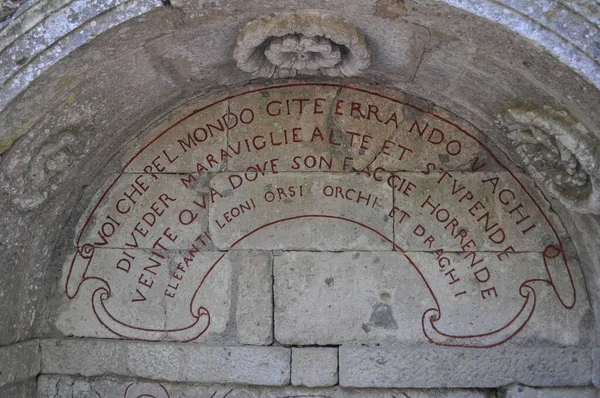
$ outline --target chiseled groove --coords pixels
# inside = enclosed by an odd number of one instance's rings
[[[579,50],[587,55],[590,59],[600,65],[600,60],[595,60],[593,53],[589,52],[585,47],[585,44],[570,36],[565,34],[546,20],[540,19],[535,19],[529,16],[524,9],[520,9],[510,5],[506,4],[504,0],[495,0],[502,6],[519,15],[524,18],[526,18],[534,23],[536,23],[542,27],[558,36]],[[598,28],[591,23],[587,23],[590,27],[598,31]],[[562,4],[555,0],[550,0],[555,2],[553,7],[555,7]],[[568,32],[566,29],[564,32]],[[573,13],[578,15],[578,13]]]
[[[128,20],[141,15],[160,5],[156,0],[128,0],[98,15],[94,18],[88,20],[77,28],[71,31],[48,47],[34,56],[25,67],[20,69],[6,81],[0,95],[0,109],[4,109],[10,101],[16,97],[21,92],[34,80],[53,65],[61,60],[81,45],[98,36],[110,29]],[[111,22],[107,21],[98,23],[98,20],[112,16],[116,8],[120,8],[120,16],[126,15],[126,18]],[[53,55],[52,50],[70,40],[71,44],[61,48],[63,54]],[[85,30],[92,22],[96,22],[102,28],[95,31],[85,32]],[[80,40],[71,40],[76,34],[84,34],[84,38]],[[42,68],[34,69],[41,64],[45,64]],[[45,57],[49,58],[48,62],[43,62]],[[140,7],[137,3],[143,3]]]
[[[600,64],[600,62],[593,57],[593,54],[588,53],[582,46],[580,43],[561,33],[561,31],[557,30],[551,25],[540,19],[536,19],[531,17],[524,11],[507,4],[502,0],[490,0],[495,4],[512,12],[520,18],[525,19],[531,23],[540,27],[549,32],[569,45],[577,49],[579,53],[583,53],[592,61],[596,64]],[[525,33],[522,29],[518,30],[514,30],[525,36]],[[547,49],[551,51],[551,47],[546,47]],[[545,46],[544,44],[536,40],[539,43]]]
[[[600,13],[596,13],[599,16],[589,15],[587,13],[588,11],[591,15],[592,11],[588,10],[585,6],[580,6],[581,0],[569,1],[561,0],[557,0],[562,6],[572,11],[577,14],[583,19],[584,19],[600,29]],[[590,4],[595,7],[600,8],[600,2],[594,1],[592,0],[594,4]],[[582,1],[586,3],[586,0]]]
[[[33,7],[37,5],[44,0],[29,0],[31,1],[27,1],[19,6],[13,15],[8,19],[0,23],[0,32],[2,29],[3,24],[7,24],[11,22],[13,20],[19,17]]]
[[[473,4],[472,0],[466,2],[455,0],[442,0],[447,4],[457,7],[479,16],[501,24],[509,29],[537,42],[572,68],[592,82],[596,87],[600,87],[600,69],[596,60],[585,51],[581,51],[580,47],[560,36],[559,32],[548,28],[539,21],[528,17],[512,9],[500,0],[483,2],[499,11],[512,10],[512,20],[517,18],[527,21],[527,27],[512,26],[506,23],[485,9],[485,5],[479,2]],[[73,45],[61,55],[49,58],[47,64],[38,70],[32,71],[28,67],[41,57],[42,53],[48,53],[48,49],[57,44],[56,41],[38,53],[26,66],[19,69],[11,76],[12,81],[21,75],[22,81],[16,84],[4,85],[3,93],[0,97],[0,109],[2,109],[35,79],[53,64],[59,61],[79,45]],[[34,12],[45,0],[41,0],[33,3],[23,11],[19,10],[13,20],[0,27],[0,36],[11,28],[14,24],[26,19],[28,13]],[[157,4],[144,6],[136,13],[120,20],[114,24],[107,26],[105,30],[117,25],[142,14],[161,4],[158,0],[152,0]],[[590,16],[584,17],[581,13],[587,14],[588,7],[579,3],[566,5],[564,1],[558,0],[559,4],[569,9],[578,9],[578,13],[585,21],[590,21]],[[554,38],[536,37],[534,26],[545,28]],[[57,12],[39,21],[25,33],[17,36],[15,42],[29,33]],[[563,48],[562,52],[557,52],[552,49],[556,47],[552,41],[560,41],[559,46]],[[87,35],[88,40],[104,32],[104,30]],[[106,11],[110,12],[130,1],[126,1]],[[66,34],[67,37],[79,29],[79,27]],[[99,15],[86,21],[91,21]],[[571,47],[572,51],[564,47]],[[4,40],[0,37],[0,43]],[[82,42],[86,42],[85,38]]]
[[[555,32],[546,28],[537,21],[513,11],[512,16],[504,12],[513,10],[501,3],[488,0],[484,2],[480,1],[475,2],[471,0],[464,1],[460,0],[442,0],[447,4],[453,6],[502,25],[512,31],[537,43],[559,59],[575,71],[586,78],[596,87],[600,88],[600,68],[594,59],[590,58],[587,53],[583,53],[575,46],[565,40]],[[505,19],[497,18],[496,13],[502,14],[504,18],[508,16],[515,23],[517,19],[526,22],[526,27],[518,26],[515,24],[506,23]],[[545,30],[551,35],[535,35],[535,30],[532,25]],[[561,42],[559,43],[563,51],[555,51],[556,42]],[[494,11],[490,11],[490,7],[494,7]]]
[[[59,4],[59,5],[48,13],[44,14],[38,14],[39,19],[35,21],[28,27],[24,30],[20,31],[10,31],[13,29],[18,27],[17,25],[22,24],[28,20],[32,13],[36,13],[38,8],[43,7],[47,0],[38,0],[36,3],[21,13],[15,16],[0,28],[0,55],[18,39],[28,34],[47,19],[54,15],[69,4],[77,0],[60,0],[64,2]]]
[[[28,65],[36,59],[38,55],[55,46],[78,30],[88,25],[92,21],[106,12],[109,12],[122,4],[120,0],[112,0],[110,6],[106,8],[100,8],[96,10],[86,4],[87,0],[77,0],[66,5],[52,15],[46,18],[38,24],[27,34],[20,37],[0,52],[0,56],[4,58],[7,62],[0,70],[0,84],[10,81],[20,70],[27,68]],[[69,16],[80,4],[82,9],[79,10],[78,14],[84,14],[83,20],[66,24],[61,23],[69,18]],[[18,65],[12,58],[16,56],[26,58],[27,62],[23,65]],[[10,54],[18,51],[24,48],[27,50],[21,54]],[[40,38],[31,41],[31,36]],[[34,43],[31,47],[27,42]],[[52,29],[52,27],[58,27],[58,29]],[[45,32],[53,32],[50,34]]]

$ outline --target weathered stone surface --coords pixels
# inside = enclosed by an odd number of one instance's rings
[[[95,397],[106,398],[112,397],[137,398],[144,396],[150,396],[156,398],[170,398],[169,391],[162,383],[144,382],[133,380],[115,380],[114,378],[90,380],[88,379],[65,376],[49,376],[43,375],[38,378],[37,397],[42,398],[68,397],[79,398]]]
[[[90,395],[94,398],[98,395],[102,398],[122,397],[127,398],[136,398],[142,394],[151,394],[156,398],[182,398],[186,397],[201,398],[207,397],[224,398],[290,398],[294,397],[333,398],[385,398],[396,397],[401,398],[495,398],[495,393],[472,390],[408,390],[386,389],[349,389],[337,387],[327,388],[287,387],[260,387],[229,385],[195,385],[191,383],[178,383],[139,381],[127,379],[112,378],[98,378],[90,379],[73,377],[62,375],[41,375],[38,382],[38,398],[52,398],[66,396],[77,398],[86,398]]]
[[[537,3],[532,1],[521,2],[505,1],[498,3],[486,2],[461,2],[454,0],[449,0],[445,2],[491,20],[500,23],[526,37],[537,42],[545,48],[551,51],[563,62],[568,64],[574,69],[587,76],[596,75],[598,66],[591,61],[594,57],[580,53],[581,48],[589,48],[584,53],[592,54],[590,38],[597,36],[598,24],[597,17],[593,17],[594,24],[590,24],[588,20],[580,20],[580,16],[560,3],[554,2]],[[586,2],[577,2],[575,6],[576,10],[586,11]],[[598,86],[598,77],[589,77]],[[581,29],[587,33],[581,34],[573,32]],[[548,29],[553,34],[547,34]],[[578,21],[572,23],[565,21]],[[540,25],[544,27],[540,30]]]
[[[340,286],[322,291],[334,304],[330,307],[299,300],[304,284],[275,280],[291,292],[276,292],[282,301],[277,334],[287,344],[320,344],[401,342],[490,347],[511,340],[520,343],[587,344],[588,327],[583,327],[588,308],[584,292],[576,295],[582,284],[575,255],[565,256],[565,232],[549,205],[526,177],[511,173],[477,137],[481,134],[473,127],[423,101],[405,95],[396,100],[389,89],[380,93],[334,84],[299,83],[275,87],[251,87],[244,91],[199,99],[162,118],[147,130],[151,141],[137,140],[128,153],[123,173],[109,180],[79,222],[78,250],[66,263],[63,280],[69,300],[84,291],[91,300],[79,299],[59,309],[59,329],[66,334],[100,337],[123,336],[142,340],[201,341],[270,344],[268,290],[256,289],[262,299],[248,306],[231,275],[239,274],[227,267],[229,255],[215,250],[305,250],[322,251],[369,250],[406,252],[397,259],[418,281],[400,286],[403,276],[388,274],[386,288],[408,292],[419,306],[384,302],[393,296],[378,292],[381,281],[366,273],[358,286],[350,274],[336,271],[352,290]],[[346,166],[293,167],[295,157],[313,153],[313,158],[331,155]],[[295,143],[294,129],[315,133],[317,127],[347,135],[334,144],[322,136],[315,142],[304,136]],[[302,323],[306,333],[290,332],[303,314],[320,315]],[[338,298],[355,296],[363,293],[358,318],[353,311],[356,300]],[[255,138],[268,139],[270,148],[256,147]],[[341,332],[334,333],[323,320],[331,319]],[[293,278],[300,282],[305,277],[298,272]],[[309,286],[317,294],[324,286]],[[411,326],[398,327],[398,318]],[[289,131],[293,141],[285,143]],[[81,314],[72,318],[71,309]]]
[[[594,348],[592,352],[593,366],[593,375],[592,373],[593,384],[598,388],[600,388],[600,348]]]
[[[263,167],[264,162],[273,159],[278,159],[277,168],[281,171],[339,171],[343,170],[344,149],[330,143],[337,143],[342,138],[338,132],[332,137],[329,121],[339,88],[334,86],[311,87],[299,85],[293,88],[285,87],[258,91],[232,97],[229,105],[232,113],[241,116],[241,120],[228,131],[228,171],[244,171],[249,167]],[[306,102],[303,98],[312,99]],[[316,160],[314,165],[310,161]]]
[[[56,325],[66,335],[116,338],[123,335],[147,340],[194,341],[202,342],[215,341],[267,345],[272,342],[272,287],[271,254],[264,252],[233,251],[228,253],[212,251],[170,251],[158,253],[147,250],[95,249],[91,263],[87,264],[85,258],[77,257],[75,264],[67,263],[65,273],[68,297],[63,300]],[[97,279],[91,279],[79,274],[83,268]],[[102,296],[105,291],[111,291],[108,297]]]
[[[302,10],[300,11],[275,14],[251,22],[241,31],[233,54],[238,63],[238,67],[257,76],[272,77],[287,77],[301,74],[350,77],[358,74],[370,65],[370,53],[366,39],[362,33],[344,21],[333,16],[327,16],[315,11]]]
[[[226,171],[228,158],[221,159],[218,155],[222,149],[226,149],[228,130],[236,125],[241,124],[240,115],[229,111],[229,102],[223,94],[224,98],[217,101],[205,100],[200,100],[192,105],[184,106],[178,113],[179,118],[174,115],[167,116],[149,131],[150,142],[140,142],[129,151],[124,169],[128,173],[150,173],[154,174],[177,173],[185,174],[203,171],[208,172]],[[180,185],[180,176],[174,176]],[[185,114],[186,118],[180,118]]]
[[[575,309],[558,309],[554,290],[537,287],[537,298],[520,295],[523,288],[530,289],[528,281],[541,277],[534,265],[543,269],[542,255],[535,253],[515,253],[499,264],[511,270],[527,264],[518,276],[490,265],[497,256],[491,253],[477,253],[475,266],[471,268],[471,257],[461,253],[444,252],[440,255],[423,252],[363,252],[331,253],[285,252],[274,257],[275,319],[275,338],[281,344],[320,345],[351,343],[402,343],[421,344],[429,340],[444,344],[490,346],[506,339],[517,330],[523,329],[513,341],[528,343],[574,345],[586,343],[584,321],[589,315],[589,306],[582,295]],[[578,289],[584,290],[583,280],[579,274],[573,274]],[[439,312],[441,317],[431,317]],[[541,302],[534,307],[534,300]]]
[[[405,193],[395,195],[395,229],[396,243],[406,250],[413,251],[433,251],[439,249],[458,251],[489,251],[502,252],[511,247],[516,251],[543,251],[548,245],[557,243],[558,237],[555,230],[562,232],[562,228],[547,222],[548,204],[541,202],[520,184],[527,181],[523,175],[519,181],[508,172],[490,173],[478,173],[448,172],[441,169],[427,175],[408,173],[395,173],[397,183],[411,184],[415,186]]]
[[[36,396],[36,379],[30,379],[26,381],[4,387],[0,387],[0,397],[15,398],[30,398]]]
[[[450,42],[441,42],[434,48],[427,51],[423,54],[423,58],[415,76],[418,81],[427,81],[429,85],[440,91],[444,91],[451,87],[453,81],[457,79],[464,69],[470,59],[478,49],[475,45],[470,46],[452,41]]]
[[[404,104],[399,101],[392,101],[371,93],[333,85],[314,86],[306,84],[300,84],[289,87],[276,87],[266,90],[251,91],[243,95],[234,95],[230,102],[230,111],[240,119],[228,132],[229,142],[227,147],[228,171],[244,171],[250,167],[264,167],[264,161],[277,158],[278,171],[340,171],[363,170],[386,146],[385,154],[381,157],[397,156],[396,152],[402,150],[394,142],[388,141],[404,120]]]
[[[544,186],[568,208],[581,213],[600,214],[600,174],[597,169],[600,159],[595,148],[599,145],[583,125],[567,114],[546,108],[530,110],[516,108],[508,111],[504,118],[514,150],[511,154],[514,159],[527,169],[530,175]]]
[[[5,89],[0,98],[0,103],[3,107],[50,67],[87,42],[120,23],[143,14],[158,5],[142,0],[119,7],[112,1],[105,1],[91,4],[84,1],[71,3],[69,7],[63,7],[61,3],[48,7],[30,7],[3,29],[1,48],[7,53],[0,72]],[[38,18],[41,13],[45,18]]]
[[[173,106],[173,93],[180,89],[205,93],[204,88],[231,84],[240,74],[232,73],[231,51],[237,29],[248,20],[289,7],[330,9],[365,31],[376,60],[367,77],[373,86],[394,86],[431,99],[442,99],[439,104],[461,113],[493,138],[503,136],[492,124],[498,114],[516,105],[560,105],[589,125],[590,134],[598,134],[597,89],[531,43],[471,14],[475,12],[521,31],[525,25],[534,39],[554,29],[550,37],[561,36],[558,41],[541,41],[555,54],[566,55],[577,69],[596,82],[597,18],[591,0],[574,1],[565,9],[565,2],[549,1],[494,2],[478,1],[444,2],[424,0],[417,2],[395,2],[401,13],[375,14],[387,1],[319,2],[314,0],[283,2],[205,2],[173,0],[174,9],[165,7],[155,14],[170,14],[177,31],[186,31],[187,37],[197,37],[196,41],[185,41],[162,26],[154,31],[173,51],[154,47],[150,57],[143,49],[145,39],[137,39],[137,27],[156,24],[157,19],[138,18],[135,23],[126,23],[119,41],[127,43],[108,54],[102,41],[87,44],[93,51],[81,51],[53,69],[79,72],[58,74],[64,81],[42,85],[41,95],[19,95],[11,83],[2,88],[2,97],[11,106],[3,112],[3,149],[2,172],[9,182],[1,195],[0,211],[6,216],[0,234],[3,255],[0,342],[12,342],[32,335],[59,334],[55,329],[33,330],[34,319],[56,309],[46,306],[48,294],[63,294],[65,284],[58,285],[63,257],[65,246],[57,235],[72,235],[72,223],[66,221],[70,213],[76,219],[88,200],[87,190],[95,190],[104,170],[120,162],[118,150],[129,141],[146,140],[133,125],[144,125]],[[8,56],[7,71],[22,67],[24,73],[13,80],[21,87],[72,49],[89,40],[91,32],[102,32],[112,15],[97,13],[107,18],[90,21],[86,12],[70,17],[70,7],[60,7],[65,1],[33,1],[27,4],[35,9],[60,9],[64,25],[53,27],[53,15],[42,15],[9,33],[2,25],[2,43],[12,42],[20,33],[39,34],[36,40],[18,39],[25,47],[15,50],[2,46]],[[557,318],[572,323],[563,337],[568,344],[581,342],[573,331],[588,329],[591,317],[578,313],[583,295],[580,288],[553,273],[566,269],[551,261],[543,266],[550,271],[536,282],[536,313],[513,341],[548,323],[551,330],[560,328]],[[419,73],[425,51],[435,50],[434,36],[456,44],[451,52],[465,58],[448,77],[446,91],[432,94],[431,85],[440,84],[439,73]],[[116,9],[119,13],[144,12],[139,6],[150,2],[131,1]],[[582,246],[597,246],[597,229],[583,230]],[[541,333],[527,343],[535,346],[562,340]],[[82,140],[73,145],[53,145],[68,137],[75,126]],[[578,303],[566,318],[562,307],[570,307],[572,295],[564,291],[576,286]],[[551,242],[573,256],[568,239]],[[586,275],[591,293],[598,289],[594,272]],[[94,68],[70,69],[67,64],[96,64]],[[532,301],[534,292],[525,287],[519,292]],[[521,13],[543,21],[542,30]],[[228,333],[235,334],[235,319],[231,313]],[[433,319],[439,323],[448,321],[447,311]],[[462,13],[444,4],[456,4],[470,11]],[[597,269],[597,258],[592,257],[586,269]],[[117,299],[115,292],[102,292],[104,299]],[[576,12],[584,13],[585,23],[576,23]],[[183,60],[176,56],[166,62],[171,54],[186,54],[190,57]],[[74,5],[97,7],[84,1],[73,1]],[[119,3],[104,1],[96,5],[101,8]],[[589,224],[575,222],[575,229],[588,228]],[[235,307],[235,291],[231,292],[231,308]],[[545,246],[528,253],[545,253]],[[593,12],[580,11],[590,3]],[[27,211],[36,211],[27,217],[19,215]],[[142,319],[144,314],[134,313],[135,319]],[[43,159],[42,152],[50,153],[49,159]],[[210,35],[202,35],[208,29],[215,31]],[[74,198],[84,195],[79,205]],[[32,111],[12,113],[20,108]],[[114,64],[101,60],[112,57]],[[113,24],[123,20],[121,13]],[[315,222],[310,228],[322,228]],[[86,19],[88,26],[78,26]],[[545,294],[555,288],[556,294]],[[152,0],[152,7],[161,3]]]
[[[38,340],[31,340],[27,342],[18,343],[8,346],[0,347],[0,388],[15,383],[19,383],[37,376],[40,371],[40,349]]]
[[[585,386],[591,382],[591,357],[589,349],[569,348],[494,348],[485,350],[436,347],[404,348],[378,347],[341,346],[339,350],[340,378],[340,385],[344,387],[358,387],[447,388],[457,387],[468,388],[492,388],[516,382],[532,386]]]
[[[268,253],[249,253],[242,251],[228,254],[232,257],[232,262],[238,266],[236,270],[237,280],[236,328],[238,341],[242,344],[269,345],[273,342],[273,284],[272,255]]]
[[[508,398],[598,398],[598,390],[594,388],[535,388],[519,385],[508,387],[505,391],[503,397]]]
[[[423,281],[400,252],[363,252],[329,253],[286,252],[274,257],[275,303],[275,338],[279,343],[297,345],[336,345],[344,343],[383,343],[388,342],[423,343],[427,341],[423,333],[421,322],[423,312],[434,304]]]
[[[221,173],[211,179],[211,188],[223,194],[209,209],[209,230],[214,244],[221,249],[290,249],[323,250],[391,250],[392,223],[386,211],[392,204],[392,193],[390,188],[365,176],[352,173],[269,173],[264,176],[255,171],[244,173]]]
[[[331,347],[319,347],[321,348],[310,347],[300,348],[294,347],[292,350],[292,362],[291,383],[295,386],[318,387],[326,387],[338,384],[338,349]]]
[[[42,373],[91,376],[114,375],[172,381],[179,381],[205,383],[234,383],[256,385],[287,385],[290,379],[290,350],[282,347],[228,347],[189,345],[185,346],[171,343],[162,343],[116,342],[97,340],[44,340],[42,344]]]
[[[147,248],[157,251],[166,250],[189,249],[195,246],[206,248],[212,247],[210,239],[200,237],[208,229],[207,218],[208,214],[209,190],[207,179],[194,181],[187,186],[182,181],[182,176],[175,174],[132,174],[127,173],[114,177],[114,182],[100,198],[98,203],[80,221],[81,234],[74,239],[77,246],[88,244],[103,248],[117,248],[130,249]]]

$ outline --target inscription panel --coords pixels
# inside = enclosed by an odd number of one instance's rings
[[[56,323],[65,334],[156,340],[203,342],[211,339],[268,345],[273,338],[287,344],[396,343],[432,343],[451,346],[490,347],[519,338],[578,345],[576,326],[589,309],[576,259],[568,259],[563,243],[566,236],[559,220],[528,178],[503,164],[481,141],[473,127],[439,109],[423,110],[402,93],[377,94],[364,89],[324,83],[304,83],[259,88],[199,102],[196,109],[187,108],[168,116],[124,162],[123,172],[107,183],[80,221],[73,254],[65,264],[63,302]],[[259,303],[256,326],[241,294]],[[255,277],[243,265],[252,263],[261,270]],[[548,335],[544,319],[550,314],[554,332]],[[272,260],[274,292],[267,286]],[[275,302],[257,297],[274,293]]]

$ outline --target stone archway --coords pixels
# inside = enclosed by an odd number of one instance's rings
[[[2,159],[3,208],[16,216],[1,230],[11,270],[22,266],[23,273],[10,273],[3,286],[6,341],[0,354],[21,368],[9,374],[1,393],[16,396],[69,396],[74,393],[107,396],[424,396],[464,397],[557,395],[594,396],[596,321],[598,178],[597,115],[588,112],[598,99],[587,61],[567,73],[548,58],[518,67],[505,65],[492,54],[508,47],[496,43],[486,50],[450,36],[454,28],[432,26],[438,9],[448,10],[450,19],[467,15],[451,7],[419,2],[377,2],[372,9],[284,11],[254,20],[249,16],[266,5],[244,5],[239,21],[234,8],[197,9],[187,3],[153,11],[123,24],[57,63],[7,104],[2,121],[16,129]],[[213,29],[202,13],[227,20],[224,37],[238,41],[211,58],[224,64],[202,73],[202,57],[188,41],[166,46],[169,37],[196,37]],[[154,37],[136,48],[137,35],[116,46],[132,46],[132,53],[96,72],[85,62],[111,50],[104,40],[127,32]],[[567,100],[569,85],[560,86],[524,70],[551,65],[574,82],[581,96]],[[36,113],[24,106],[39,94],[57,107]],[[519,37],[507,35],[529,50],[549,55]],[[474,19],[500,35],[508,34],[502,28]],[[385,45],[404,52],[404,59],[383,50]],[[387,34],[366,21],[377,21],[391,30]],[[79,73],[70,68],[75,59],[83,62]],[[52,86],[67,95],[53,100]],[[469,61],[451,60],[455,54],[469,55]],[[393,41],[391,31],[401,34],[405,42]],[[37,383],[19,381],[37,376]]]

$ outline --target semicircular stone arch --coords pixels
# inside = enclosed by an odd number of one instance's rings
[[[6,216],[0,228],[6,278],[0,284],[0,345],[0,396],[201,397],[476,397],[597,396],[598,227],[600,208],[597,55],[586,34],[593,38],[598,24],[587,3],[510,4],[502,19],[492,6],[412,1],[316,5],[304,4],[301,11],[282,3],[269,13],[262,2],[195,5],[172,0],[167,6],[151,3],[104,4],[102,10],[76,2],[57,5],[40,19],[45,2],[29,3],[3,26],[5,69],[19,59],[3,91],[0,208]],[[61,26],[34,49],[17,42],[62,18],[71,18],[75,26]],[[539,35],[522,21],[535,21],[553,33]],[[87,37],[85,46],[69,41],[69,34]],[[577,16],[578,25],[562,30],[555,28]]]

